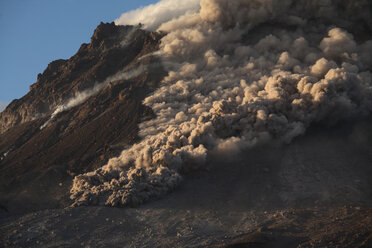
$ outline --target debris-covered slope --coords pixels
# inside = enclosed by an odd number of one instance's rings
[[[177,191],[157,201],[153,201],[135,208],[113,208],[97,206],[45,210],[19,216],[6,215],[0,216],[0,242],[6,247],[170,247],[265,247],[269,248],[316,247],[370,247],[372,243],[371,175],[372,135],[371,120],[363,120],[363,124],[347,123],[336,128],[323,129],[315,128],[309,131],[309,135],[297,139],[291,144],[283,147],[271,146],[258,147],[246,153],[244,157],[229,161],[219,158],[213,160],[213,170],[204,171],[187,176]]]

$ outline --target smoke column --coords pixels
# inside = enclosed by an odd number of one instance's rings
[[[165,18],[160,6],[170,6],[177,1],[166,0],[145,8],[125,14],[117,20],[117,24],[127,24],[129,19],[144,23],[146,28],[167,32],[162,40],[158,54],[164,63],[180,65],[171,70],[156,91],[144,100],[144,104],[152,108],[158,117],[140,124],[140,134],[142,141],[123,151],[119,157],[113,158],[104,166],[98,170],[75,177],[70,194],[76,205],[103,204],[110,206],[134,206],[172,191],[181,181],[181,171],[195,170],[206,165],[209,155],[220,154],[228,157],[260,144],[269,142],[288,143],[294,138],[305,133],[307,128],[314,122],[334,124],[341,120],[369,114],[372,108],[372,40],[357,39],[350,33],[357,30],[360,23],[372,30],[370,7],[369,1],[336,1],[254,0],[250,1],[240,0],[231,1],[225,0],[182,1],[180,9],[173,9],[170,18]]]

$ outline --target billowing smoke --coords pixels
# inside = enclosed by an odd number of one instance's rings
[[[138,76],[146,70],[146,68],[140,67],[133,70],[121,72],[113,76],[107,78],[104,82],[100,83],[96,83],[93,88],[87,89],[81,92],[79,92],[73,97],[69,99],[63,104],[57,106],[47,122],[44,123],[39,129],[43,129],[51,123],[55,118],[58,114],[69,110],[83,103],[88,99],[93,96],[99,93],[103,89],[107,87],[110,83],[114,84],[119,81],[123,80],[127,80]]]
[[[170,72],[156,91],[144,100],[144,104],[152,108],[158,117],[140,124],[141,142],[122,152],[120,156],[109,160],[108,164],[95,171],[75,177],[70,194],[76,205],[87,204],[105,204],[111,206],[137,205],[151,198],[160,196],[174,189],[181,181],[180,173],[204,167],[210,155],[219,154],[228,157],[262,143],[272,142],[287,143],[297,136],[302,135],[311,124],[317,122],[333,124],[340,120],[369,114],[372,108],[372,41],[357,41],[348,29],[359,23],[371,27],[370,4],[366,1],[355,1],[235,0],[202,0],[196,13],[194,7],[195,1],[182,1],[185,7],[190,3],[191,11],[182,10],[183,16],[176,9],[173,19],[163,19],[162,12],[155,18],[142,16],[172,2],[166,1],[122,16],[117,23],[125,23],[130,14],[149,28],[157,27],[168,34],[162,40],[159,53],[165,64],[181,65]]]

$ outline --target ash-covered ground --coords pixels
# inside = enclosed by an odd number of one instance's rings
[[[292,144],[285,146],[264,146],[249,150],[244,155],[225,162],[221,158],[210,162],[214,170],[207,170],[188,175],[181,186],[174,192],[163,198],[135,208],[83,207],[59,209],[52,209],[17,215],[11,215],[3,211],[1,218],[1,243],[6,247],[370,247],[372,243],[372,183],[370,179],[372,168],[371,120],[364,120],[357,123],[345,123],[336,128],[315,127],[306,135],[295,140]]]

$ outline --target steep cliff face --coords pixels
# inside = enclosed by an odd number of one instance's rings
[[[74,175],[94,168],[106,162],[109,157],[116,155],[127,145],[133,143],[137,137],[138,124],[142,118],[150,118],[153,114],[150,109],[142,105],[141,101],[165,74],[157,60],[149,56],[143,56],[157,50],[161,34],[150,32],[131,26],[116,26],[112,23],[108,24],[101,23],[94,32],[90,44],[83,44],[76,55],[67,60],[58,60],[50,63],[43,74],[39,74],[37,82],[30,87],[30,92],[21,99],[14,100],[0,116],[0,180],[1,204],[11,208],[28,199],[28,203],[45,204],[45,201],[51,201],[46,206],[60,203],[63,197],[67,197],[68,187]],[[58,106],[62,106],[86,91],[93,92],[65,111],[58,113],[58,117],[51,119],[51,115]],[[45,194],[54,197],[55,201],[45,198]],[[137,71],[129,76],[121,76],[132,71]],[[97,85],[101,85],[99,90],[92,91]]]

